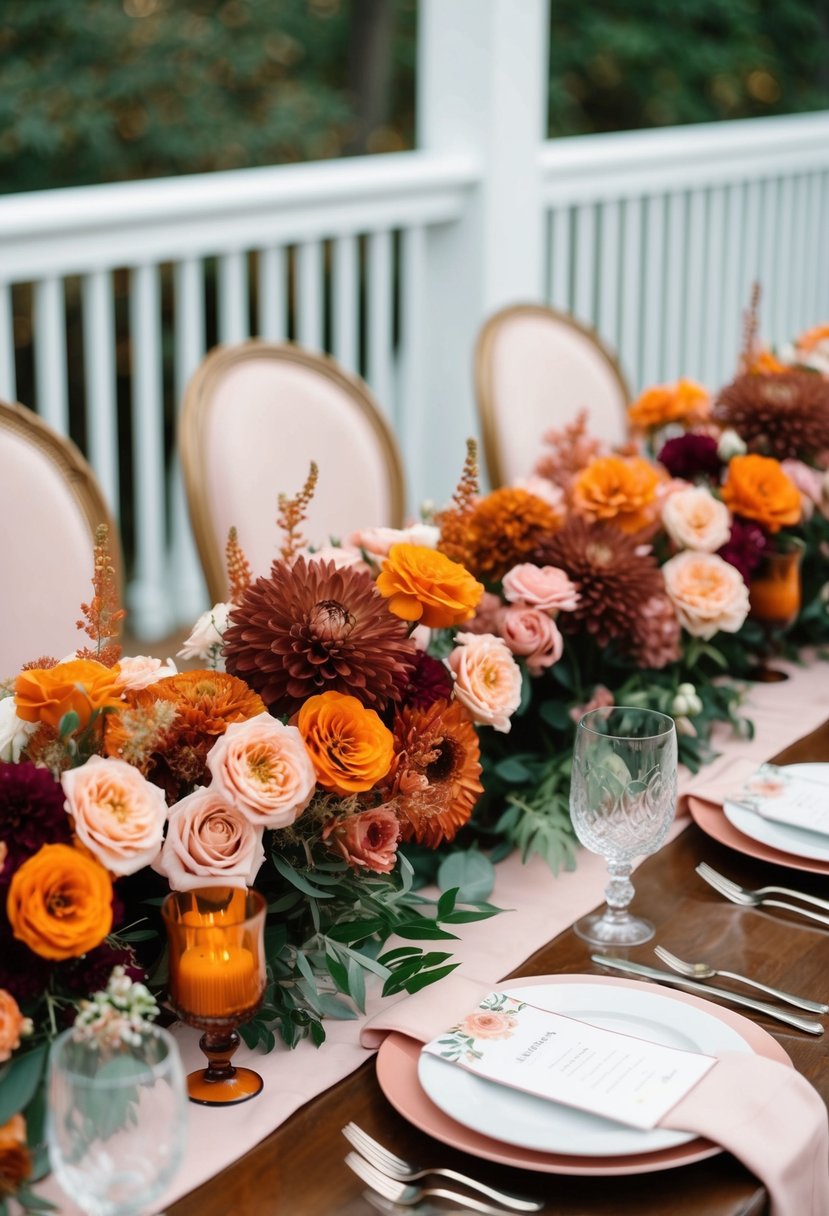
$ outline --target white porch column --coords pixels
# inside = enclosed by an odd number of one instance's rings
[[[419,12],[418,86],[418,147],[429,150],[474,152],[480,159],[480,180],[462,221],[427,230],[425,341],[421,441],[429,457],[416,463],[425,470],[424,484],[413,487],[414,499],[429,497],[441,502],[450,495],[462,466],[466,436],[479,433],[474,408],[472,361],[475,338],[483,320],[502,305],[543,299],[543,215],[539,191],[539,146],[546,133],[549,0],[421,0]]]

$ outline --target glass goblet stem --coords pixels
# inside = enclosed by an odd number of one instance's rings
[[[628,862],[618,862],[608,861],[607,866],[610,877],[610,881],[605,890],[605,896],[608,907],[616,920],[626,919],[629,915],[628,909],[634,894],[634,888],[630,878],[632,871],[632,864]]]

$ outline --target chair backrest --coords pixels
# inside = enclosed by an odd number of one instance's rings
[[[209,590],[214,601],[226,599],[227,587],[224,552],[229,529],[233,525],[255,575],[267,574],[283,540],[276,523],[280,492],[292,497],[302,488],[312,460],[319,467],[319,480],[302,532],[310,544],[321,546],[361,528],[377,525],[402,526],[405,496],[402,466],[394,436],[365,384],[326,356],[314,354],[292,344],[274,344],[255,339],[233,346],[216,348],[205,358],[186,388],[179,432],[180,453],[192,525]]]
[[[529,476],[542,450],[542,435],[551,427],[560,428],[572,421],[582,408],[588,408],[590,431],[612,444],[623,442],[627,435],[626,408],[632,398],[616,360],[592,331],[566,315],[542,305],[524,304],[507,307],[486,320],[479,334],[475,354],[475,386],[487,468],[493,488]]]
[[[93,592],[95,531],[100,523],[108,524],[111,551],[120,587],[120,560],[116,531],[94,474],[79,450],[25,407],[0,401],[0,515],[4,520],[0,588],[0,679],[15,675],[22,665],[45,655],[60,659],[90,640],[76,628],[81,602],[90,602]]]

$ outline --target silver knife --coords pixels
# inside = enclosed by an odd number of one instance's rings
[[[704,996],[717,998],[758,1012],[811,1034],[818,1035],[825,1033],[821,1023],[786,1012],[774,1006],[716,986],[689,980],[674,973],[658,969],[622,958],[596,954],[590,959],[601,966],[689,990]]]

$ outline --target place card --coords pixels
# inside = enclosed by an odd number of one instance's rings
[[[736,794],[729,795],[727,801],[740,807],[754,812],[766,819],[829,836],[829,765],[826,766],[827,782],[804,776],[792,769],[764,763],[744,784]]]
[[[592,1026],[582,1021],[519,1001],[502,992],[492,992],[480,1003],[479,1007],[442,1035],[425,1045],[423,1051],[459,1066],[490,1081],[641,1129],[653,1129],[716,1063],[716,1058],[653,1043],[632,1035]]]

